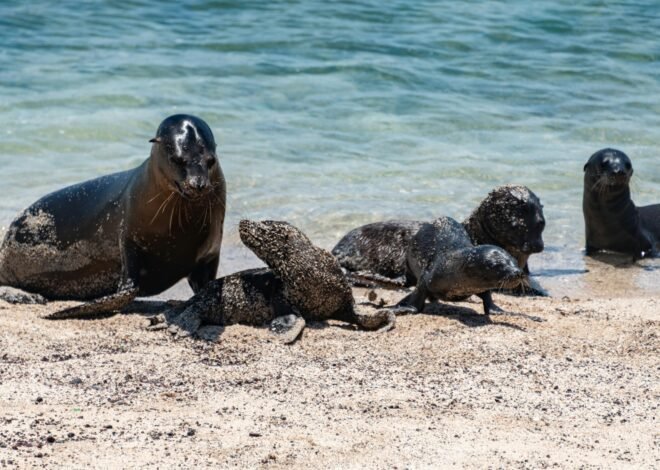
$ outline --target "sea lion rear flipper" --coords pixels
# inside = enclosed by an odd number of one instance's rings
[[[47,302],[46,298],[39,294],[27,292],[13,287],[5,286],[0,286],[0,299],[13,304],[46,304]]]
[[[348,281],[355,287],[362,287],[373,288],[378,287],[390,289],[398,289],[402,287],[406,287],[408,284],[405,276],[400,276],[396,278],[392,278],[367,271],[357,271],[353,272],[343,269],[343,270]]]
[[[382,308],[374,310],[368,309],[369,304],[361,304],[355,306],[353,311],[345,318],[340,318],[343,320],[356,325],[365,330],[381,332],[389,331],[394,328],[396,320],[395,311],[391,308]]]
[[[306,323],[303,317],[294,314],[290,314],[277,317],[271,321],[270,328],[271,332],[281,336],[280,338],[284,344],[292,344],[301,334],[306,325]]]
[[[67,319],[88,317],[115,312],[126,306],[137,297],[139,290],[137,287],[132,287],[123,289],[113,294],[99,298],[89,302],[73,307],[57,311],[43,317],[43,318],[52,320],[61,319]]]
[[[203,311],[194,305],[192,305],[187,308],[179,315],[170,320],[168,331],[178,338],[182,338],[196,335],[202,324],[202,317]],[[167,311],[165,315],[167,316]]]
[[[204,320],[208,315],[209,305],[200,301],[198,295],[192,298],[194,301],[185,302],[180,305],[176,305],[163,313],[148,318],[150,324],[145,328],[150,331],[154,331],[166,329],[177,338],[183,338],[193,336],[209,341],[216,341],[220,331],[225,327],[221,322],[211,325],[205,324]]]

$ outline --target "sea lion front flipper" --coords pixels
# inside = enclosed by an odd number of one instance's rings
[[[13,304],[46,304],[47,300],[42,295],[21,290],[13,287],[5,286],[0,286],[0,299]]]
[[[482,299],[484,314],[488,315],[492,312],[500,313],[504,313],[504,310],[497,306],[492,299],[492,295],[490,291],[487,291],[476,295]]]
[[[277,317],[271,321],[270,327],[270,331],[280,336],[281,341],[285,344],[292,344],[301,334],[306,325],[306,323],[303,317],[293,314],[289,314]]]
[[[43,318],[52,320],[81,318],[95,316],[102,314],[112,313],[120,310],[127,305],[137,297],[139,290],[136,286],[120,290],[113,294],[99,298],[89,302],[76,306],[54,312],[43,317]]]
[[[396,309],[407,309],[400,312],[401,313],[421,313],[424,308],[427,296],[426,290],[422,286],[418,285],[414,290],[405,297],[397,303],[394,307]],[[411,311],[411,309],[417,310],[415,312]]]

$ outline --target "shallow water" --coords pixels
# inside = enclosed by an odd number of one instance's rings
[[[660,139],[660,4],[651,0],[631,2],[506,1],[496,2],[309,2],[182,1],[172,5],[159,2],[1,2],[0,13],[0,225],[6,227],[16,212],[47,192],[87,178],[136,166],[149,154],[149,142],[159,122],[170,113],[186,112],[202,116],[214,129],[230,194],[222,270],[227,273],[253,261],[240,247],[235,227],[241,217],[284,219],[296,224],[322,246],[331,247],[348,229],[363,223],[390,218],[430,219],[442,214],[461,219],[497,184],[526,183],[545,203],[547,251],[529,261],[532,269],[555,296],[587,290],[612,296],[612,285],[651,294],[660,293],[659,260],[613,270],[610,263],[583,259],[582,165],[592,152],[609,145],[623,150],[632,158],[635,169],[634,200],[641,205],[660,201],[660,164],[655,156]]]

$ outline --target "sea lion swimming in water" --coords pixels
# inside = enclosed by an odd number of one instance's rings
[[[0,285],[18,288],[51,300],[90,300],[90,302],[52,314],[49,318],[65,318],[83,316],[120,309],[137,296],[157,295],[185,276],[195,293],[216,276],[222,239],[226,196],[225,181],[216,153],[216,145],[211,129],[202,119],[188,115],[173,115],[161,123],[153,140],[150,157],[135,169],[104,176],[62,189],[45,196],[26,209],[11,224],[0,248]]]
[[[205,325],[227,325],[240,323],[258,326],[271,322],[271,329],[282,330],[285,343],[293,342],[303,330],[306,320],[317,321],[332,319],[354,324],[363,329],[387,331],[393,327],[395,319],[394,313],[386,309],[371,311],[355,304],[352,290],[337,261],[329,252],[317,247],[296,227],[281,221],[257,221],[242,220],[239,225],[239,232],[242,242],[267,264],[268,268],[245,270],[213,281],[181,306],[154,318],[152,329],[162,328],[164,324],[169,324],[172,332],[181,335],[195,334]]]
[[[503,248],[516,258],[519,267],[529,274],[528,259],[531,254],[541,252],[544,247],[542,233],[545,227],[545,219],[539,198],[528,187],[517,185],[506,185],[494,188],[463,223],[472,242],[476,245],[494,245]],[[372,285],[400,287],[416,285],[417,280],[415,274],[407,264],[407,254],[409,245],[413,237],[424,223],[420,221],[406,221],[394,220],[369,224],[353,229],[339,241],[332,251],[346,271],[349,278],[355,285]],[[540,295],[546,295],[541,290],[527,287],[524,292]]]
[[[423,224],[413,237],[407,251],[407,264],[418,281],[414,290],[397,304],[397,307],[411,307],[414,312],[422,312],[427,299],[436,300],[460,301],[477,294],[482,300],[485,315],[489,315],[490,311],[495,308],[490,291],[499,288],[514,288],[524,282],[524,272],[518,265],[516,260],[504,249],[491,245],[473,245],[463,225],[448,217],[440,217],[431,224]]]
[[[637,207],[631,199],[629,183],[633,173],[632,161],[626,154],[616,149],[607,148],[598,151],[591,156],[584,167],[583,212],[585,222],[586,254],[591,255],[602,250],[614,251],[632,255],[634,261],[649,256],[657,256],[660,242],[660,204]]]

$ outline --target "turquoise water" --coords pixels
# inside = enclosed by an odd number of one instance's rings
[[[588,281],[579,271],[599,269],[582,258],[583,228],[581,208],[582,166],[591,153],[605,146],[620,148],[632,158],[636,171],[634,199],[639,205],[660,202],[660,164],[656,156],[660,141],[660,3],[655,1],[615,2],[594,1],[386,2],[248,2],[244,1],[118,2],[0,2],[0,226],[6,227],[16,212],[48,191],[91,177],[136,166],[149,154],[149,141],[162,118],[179,111],[199,115],[214,129],[230,195],[223,272],[233,270],[244,262],[235,227],[241,217],[285,219],[299,226],[321,245],[331,247],[350,227],[387,218],[431,218],[443,214],[463,219],[494,185],[509,183],[527,184],[544,201],[547,222],[545,254],[531,258],[531,267],[556,294]],[[634,286],[660,293],[656,261],[625,273]]]

